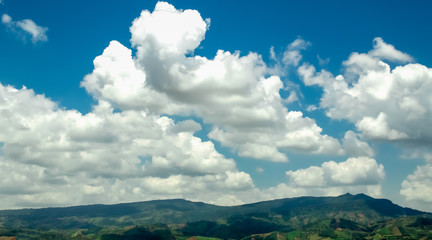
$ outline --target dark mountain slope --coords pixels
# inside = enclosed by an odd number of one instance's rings
[[[141,224],[171,224],[188,223],[201,221],[218,222],[223,222],[238,226],[246,224],[253,224],[266,226],[270,229],[276,226],[283,226],[297,227],[323,219],[338,218],[356,222],[367,223],[400,216],[432,216],[428,213],[398,206],[387,199],[375,199],[363,194],[354,195],[346,194],[338,197],[303,197],[282,199],[230,207],[217,206],[198,202],[192,202],[180,199],[168,200],[159,200],[143,202],[117,204],[113,205],[93,205],[58,208],[28,209],[18,210],[6,210],[0,211],[0,225],[7,227],[13,227],[47,229],[67,229],[101,227],[113,226],[120,227]]]

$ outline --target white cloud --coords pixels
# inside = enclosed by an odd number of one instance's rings
[[[309,47],[312,44],[300,38],[298,38],[288,45],[281,55],[276,53],[274,47],[271,47],[269,52],[270,56],[269,56],[272,61],[267,71],[271,74],[282,76],[287,76],[288,72],[292,70],[292,67],[297,67],[302,60],[303,56],[301,52]]]
[[[359,157],[357,158],[350,158],[343,162],[337,163],[333,161],[325,162],[320,167],[312,166],[308,168],[295,171],[287,171],[286,173],[289,178],[291,183],[295,186],[306,187],[323,187],[346,186],[369,185],[378,185],[385,177],[383,165],[378,165],[374,159],[366,157]]]
[[[324,172],[322,168],[321,167],[311,166],[310,168],[293,171],[287,171],[286,174],[289,178],[292,183],[296,186],[303,187],[320,187],[326,185],[324,178]]]
[[[131,41],[134,46],[138,47],[140,54],[147,54],[156,50],[159,58],[172,57],[169,55],[182,55],[192,51],[198,47],[200,43],[204,38],[205,33],[208,27],[208,22],[202,19],[198,11],[194,10],[187,10],[183,11],[175,9],[173,6],[165,2],[158,2],[152,14],[148,10],[142,11],[140,18],[135,19],[131,28],[132,37]]]
[[[147,87],[147,74],[138,67],[132,59],[132,51],[116,41],[112,41],[104,51],[102,55],[95,58],[94,63],[94,69],[92,74],[87,75],[81,85],[95,98],[113,103],[115,107],[122,109],[132,109],[143,108],[153,113],[174,113],[183,107],[169,101],[168,97],[163,94],[151,89]]]
[[[3,14],[2,17],[2,23],[5,24],[11,24],[12,20],[12,18],[7,14]]]
[[[366,157],[359,157],[357,158],[350,158],[343,162],[337,163],[333,161],[325,162],[320,166],[312,166],[308,168],[294,171],[287,171],[288,182],[279,184],[279,185],[265,189],[259,192],[261,200],[268,199],[303,196],[337,196],[348,192],[353,194],[360,193],[365,193],[374,197],[382,197],[381,186],[385,176],[383,164],[378,165],[374,159]]]
[[[306,111],[310,112],[320,109],[315,105],[309,105],[306,110]]]
[[[356,126],[366,137],[379,140],[382,139],[395,140],[407,138],[407,134],[399,132],[393,129],[390,129],[387,122],[387,117],[385,113],[381,112],[377,118],[367,117],[362,118],[361,120],[357,122]]]
[[[131,41],[136,53],[116,41],[112,41],[102,54],[94,59],[94,71],[84,78],[81,85],[98,101],[92,111],[84,115],[74,110],[63,110],[45,96],[35,94],[32,90],[0,85],[0,172],[5,178],[0,183],[1,208],[11,207],[108,203],[154,199],[183,198],[229,205],[274,198],[304,195],[337,195],[346,192],[365,192],[378,197],[381,193],[381,182],[384,177],[384,168],[371,158],[373,151],[367,143],[362,141],[359,135],[351,131],[346,133],[341,145],[337,139],[324,134],[313,118],[304,117],[302,112],[288,110],[284,103],[297,100],[294,93],[284,100],[279,93],[286,89],[279,76],[269,76],[271,70],[255,52],[244,55],[219,50],[213,59],[200,56],[190,56],[204,38],[210,22],[204,19],[194,10],[178,10],[168,3],[159,2],[153,12],[143,11],[130,28],[132,35]],[[356,156],[343,162],[326,162],[319,166],[287,172],[290,181],[268,189],[260,190],[256,188],[249,174],[238,170],[235,161],[216,151],[213,141],[217,141],[241,156],[278,162],[289,161],[285,153],[291,151],[309,154],[327,154]],[[299,69],[308,84],[318,84],[342,96],[349,85],[342,76],[334,78],[328,71],[317,74],[313,66],[304,64]],[[310,44],[298,38],[289,45],[282,60],[285,65],[298,66],[302,59],[300,52]],[[404,96],[402,108],[411,111],[410,119],[420,118],[429,112],[427,108],[415,107],[423,102],[412,96]],[[398,129],[385,117],[374,122],[378,115],[361,115],[352,109],[348,119],[356,119],[355,123],[368,116],[375,125],[387,126],[386,130]],[[30,34],[36,34],[38,28],[27,21],[15,22],[7,15],[2,15],[3,24],[12,24]],[[212,141],[205,141],[194,135],[202,126],[188,117],[198,118],[212,127],[208,135]],[[366,62],[370,62],[375,71],[386,71],[386,66],[370,56],[356,55]],[[367,92],[382,100],[391,97],[390,91],[382,94],[371,87]],[[380,46],[377,55],[387,56],[394,53],[386,45]],[[352,67],[352,74],[367,74],[367,70]],[[357,60],[351,62],[347,61],[346,66],[354,66]],[[320,108],[329,109],[329,104],[322,103]],[[374,136],[363,130],[363,137]],[[338,116],[339,112],[334,110],[329,115]],[[175,121],[177,115],[186,120]],[[353,89],[350,96],[357,94]],[[354,106],[347,100],[348,107]],[[382,89],[392,85],[387,83]]]
[[[303,63],[297,70],[303,81],[307,86],[313,85],[317,85],[324,86],[330,83],[332,80],[333,75],[330,73],[324,70],[323,69],[320,73],[316,74],[316,70],[315,67],[307,63]]]
[[[29,35],[31,36],[31,40],[34,44],[40,41],[43,42],[48,40],[46,33],[48,30],[48,28],[39,26],[32,20],[30,19],[26,19],[18,21],[14,21],[8,14],[3,14],[2,17],[2,23],[8,27],[11,30],[19,34],[24,33],[25,35]]]
[[[370,147],[368,143],[360,140],[359,141],[358,134],[357,134],[350,130],[345,133],[343,140],[342,138],[342,145],[347,155],[352,156],[367,156],[371,157],[374,156],[374,150]]]
[[[432,201],[432,164],[428,163],[428,164],[422,166],[418,166],[414,173],[409,175],[402,183],[401,186],[400,194],[405,197],[406,201],[416,201],[430,204]]]
[[[109,101],[112,105],[121,109],[139,110],[155,114],[181,115],[186,116],[194,115],[201,118],[206,123],[212,124],[214,129],[209,133],[209,137],[234,150],[242,156],[273,161],[287,161],[285,151],[297,151],[318,154],[342,154],[340,143],[332,137],[321,134],[322,130],[313,119],[303,117],[300,112],[289,112],[283,103],[295,101],[297,97],[292,93],[288,99],[282,99],[279,92],[285,87],[278,76],[267,76],[269,69],[258,54],[250,53],[242,57],[239,52],[232,53],[219,50],[213,60],[200,56],[189,57],[184,54],[193,52],[204,38],[209,22],[202,19],[199,13],[193,10],[176,10],[171,4],[159,2],[153,12],[143,11],[140,17],[135,19],[131,28],[132,37],[131,42],[137,50],[136,56],[131,56],[131,51],[117,42],[112,42],[102,55],[96,58],[94,71],[83,80],[82,86],[98,100]],[[299,51],[309,44],[299,38],[290,44],[287,51]],[[298,57],[292,59],[296,62]]]
[[[409,55],[398,50],[396,50],[394,46],[390,44],[385,43],[382,38],[378,37],[375,37],[373,41],[373,50],[372,50],[368,53],[372,56],[391,61],[398,62],[412,62],[414,59]]]
[[[133,23],[131,29],[133,46],[137,49],[136,55],[132,57],[132,51],[116,41],[112,41],[101,56],[95,58],[93,72],[85,77],[81,85],[98,101],[92,111],[86,114],[60,108],[53,101],[26,88],[18,89],[0,84],[0,157],[4,179],[0,182],[1,208],[29,207],[118,202],[170,198],[181,198],[226,204],[245,202],[261,199],[260,191],[255,187],[250,175],[237,169],[235,161],[217,152],[213,143],[194,136],[201,128],[201,124],[186,118],[190,116],[201,118],[203,122],[214,126],[208,137],[234,150],[242,156],[275,161],[288,161],[285,151],[297,151],[316,154],[342,154],[340,143],[334,138],[321,134],[322,130],[312,119],[303,116],[301,112],[288,111],[279,93],[284,87],[278,76],[267,76],[269,70],[258,54],[250,53],[244,56],[220,50],[212,60],[199,56],[189,57],[185,55],[194,51],[203,39],[209,25],[210,20],[203,20],[198,12],[193,10],[181,11],[166,3],[159,2],[153,13],[145,11]],[[46,40],[46,28],[39,27],[30,20],[14,22],[8,15],[3,15],[2,22],[15,31],[19,30],[31,35],[34,42]],[[171,115],[181,115],[187,119],[177,123]],[[302,48],[299,41],[291,44],[293,49]]]
[[[37,95],[31,90],[24,88],[19,90],[9,86],[0,85],[0,136],[1,148],[0,161],[3,179],[0,184],[0,195],[5,196],[6,200],[13,197],[14,201],[2,201],[1,208],[47,205],[63,205],[91,203],[107,203],[148,199],[158,196],[165,198],[172,197],[194,198],[210,201],[206,194],[210,192],[214,195],[221,192],[226,193],[249,190],[254,188],[252,180],[248,174],[237,170],[234,160],[226,158],[215,150],[213,143],[199,139],[192,135],[201,128],[199,124],[191,120],[175,123],[172,119],[137,111],[123,111],[115,113],[109,103],[101,101],[90,113],[83,115],[77,111],[59,109],[56,104],[41,95]],[[199,190],[201,194],[196,196],[194,190]],[[148,195],[152,190],[156,195]]]
[[[384,141],[414,142],[417,144],[430,145],[432,141],[432,129],[428,124],[432,119],[432,107],[430,95],[432,88],[432,70],[421,64],[409,64],[398,66],[393,69],[384,60],[403,62],[412,61],[412,58],[408,55],[395,50],[393,46],[386,43],[380,38],[375,38],[374,43],[374,49],[366,54],[354,53],[344,62],[345,70],[344,75],[335,76],[324,70],[317,73],[313,66],[304,63],[297,71],[306,85],[320,85],[324,91],[319,107],[325,109],[328,117],[335,119],[346,119],[355,124],[357,128],[365,138]]]
[[[298,66],[298,65],[302,59],[302,56],[300,52],[301,50],[305,50],[310,44],[311,43],[307,42],[300,38],[298,38],[288,46],[287,50],[285,51],[283,55],[282,62],[286,65]]]

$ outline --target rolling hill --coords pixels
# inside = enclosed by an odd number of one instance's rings
[[[338,233],[339,229],[346,229],[351,232],[357,232],[363,237],[370,233],[375,233],[393,221],[400,219],[408,219],[404,221],[398,220],[403,225],[432,226],[432,214],[398,206],[387,199],[376,199],[363,194],[354,195],[346,194],[338,197],[308,197],[288,198],[230,207],[219,206],[197,202],[193,202],[181,199],[161,200],[110,205],[94,205],[54,208],[7,210],[0,211],[0,224],[3,228],[3,235],[18,235],[19,231],[29,233],[20,237],[37,236],[42,233],[58,231],[70,236],[91,236],[94,231],[94,238],[87,239],[111,239],[135,239],[133,238],[115,238],[121,236],[128,236],[126,232],[131,231],[135,234],[147,234],[146,238],[151,239],[152,231],[161,231],[167,236],[202,236],[238,239],[252,236],[256,239],[268,237],[272,234],[266,236],[256,235],[277,232],[284,234],[299,232],[331,235]],[[390,233],[402,234],[399,228],[390,228]],[[52,239],[61,239],[57,236]]]

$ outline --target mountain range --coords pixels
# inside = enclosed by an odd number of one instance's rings
[[[219,206],[198,202],[193,202],[181,199],[163,200],[107,205],[92,205],[56,208],[9,210],[0,210],[0,236],[17,236],[21,239],[44,239],[51,233],[56,233],[54,239],[188,239],[188,237],[213,237],[224,239],[261,238],[266,239],[272,237],[289,239],[290,234],[295,238],[299,238],[325,235],[329,238],[337,236],[352,238],[356,236],[362,238],[386,235],[378,232],[383,228],[388,227],[390,235],[410,237],[419,237],[419,231],[425,236],[432,236],[432,214],[399,206],[386,199],[376,199],[363,194],[352,195],[347,194],[336,197],[306,197],[288,198],[236,206]],[[401,225],[392,228],[387,225],[397,224]],[[415,236],[409,233],[415,230]]]

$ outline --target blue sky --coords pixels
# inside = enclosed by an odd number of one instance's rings
[[[431,27],[430,2],[364,1],[360,4],[352,1],[271,1],[264,4],[258,1],[175,1],[166,2],[148,1],[19,1],[0,0],[0,52],[1,168],[10,177],[0,181],[0,195],[4,200],[0,208],[13,208],[123,202],[177,197],[225,205],[238,204],[284,197],[334,195],[363,192],[372,196],[388,198],[401,205],[431,211],[432,194],[432,133],[428,125],[432,119],[432,100],[429,93],[432,88]]]

